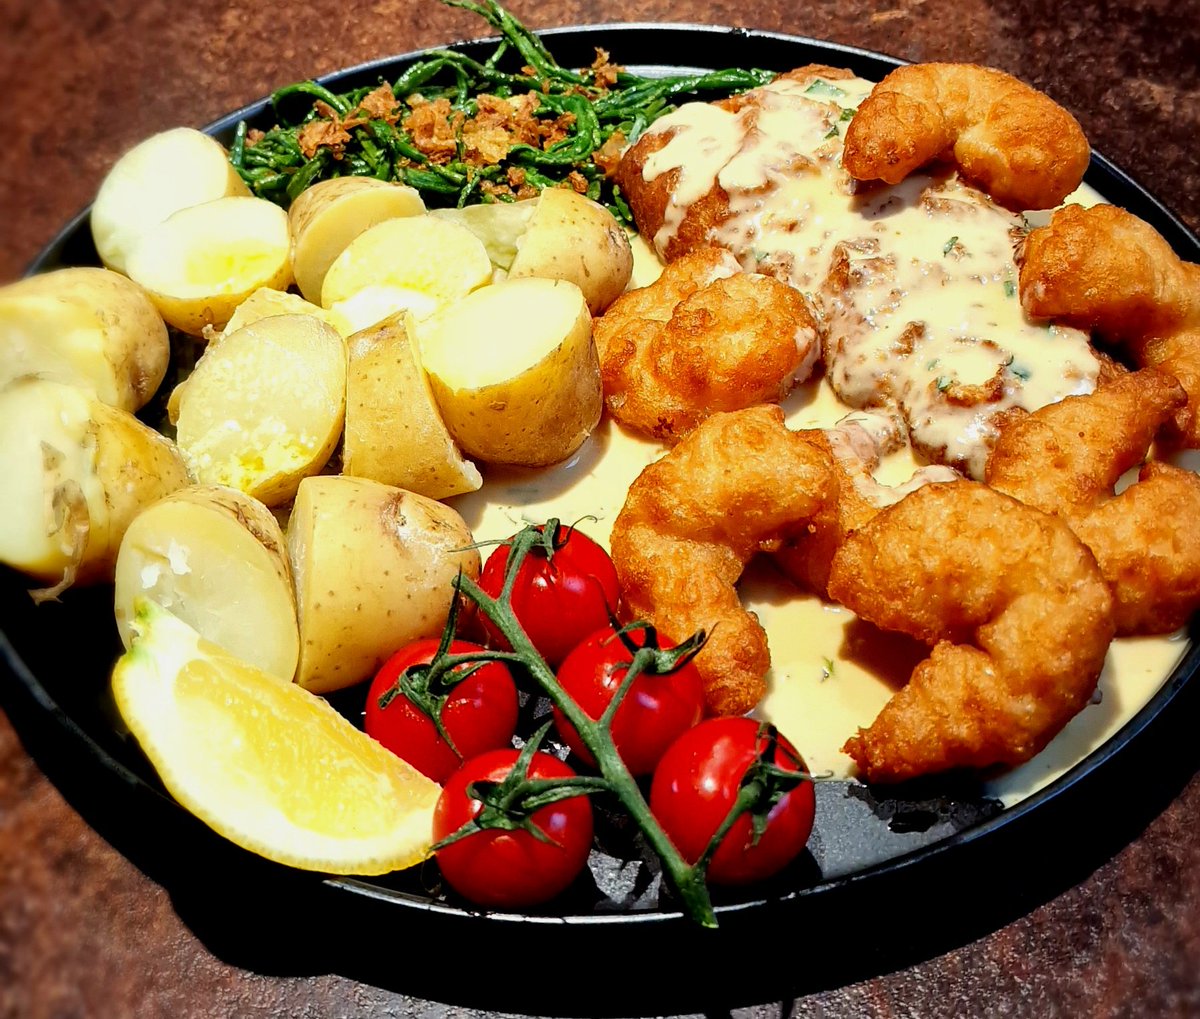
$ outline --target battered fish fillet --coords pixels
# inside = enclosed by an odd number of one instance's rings
[[[1149,368],[1117,379],[1088,396],[1070,398],[1029,414],[1015,409],[1006,416],[986,470],[988,484],[1043,511],[1061,516],[1094,554],[1104,578],[1113,590],[1116,627],[1120,635],[1168,633],[1183,625],[1200,604],[1200,476],[1166,463],[1146,463],[1137,482],[1114,497],[1114,486],[1126,471],[1142,462],[1156,433],[1187,398],[1175,379]]]
[[[831,495],[831,465],[827,448],[807,435],[787,430],[779,407],[764,405],[709,417],[662,458],[646,468],[633,483],[611,533],[611,550],[628,612],[653,622],[666,637],[678,642],[701,628],[709,634],[708,642],[695,661],[704,683],[709,714],[739,715],[753,708],[765,692],[764,675],[770,664],[766,635],[755,616],[742,608],[735,585],[746,563],[758,552],[773,551],[807,525]]]
[[[800,586],[819,594],[826,595],[833,555],[849,533],[864,524],[886,506],[892,505],[924,484],[954,480],[959,476],[953,469],[940,465],[919,467],[905,483],[893,486],[884,485],[874,479],[873,472],[879,467],[882,456],[902,448],[905,442],[903,422],[894,415],[882,413],[854,412],[839,421],[833,428],[803,433],[814,442],[827,442],[832,461],[835,494],[813,519],[808,527],[773,556],[778,567]]]
[[[936,160],[952,161],[966,178],[982,187],[995,201],[1015,211],[1055,207],[1079,185],[1089,162],[1090,148],[1076,119],[1046,95],[1004,72],[970,63],[927,63],[902,66],[886,76],[860,106],[847,131],[842,165],[857,179],[898,183],[918,169]]]
[[[616,421],[672,445],[713,412],[737,410],[764,402],[777,402],[810,374],[819,350],[814,323],[800,292],[770,277],[744,273],[729,251],[713,247],[699,249],[668,265],[657,282],[621,296],[593,325],[607,408]]]
[[[1200,265],[1182,261],[1160,234],[1133,214],[1108,204],[1086,209],[1071,205],[1055,212],[1046,226],[1030,232],[1018,253],[1020,298],[1030,315],[1054,319],[1097,332],[1102,338],[1123,344],[1139,366],[1157,368],[1174,376],[1188,393],[1187,405],[1174,415],[1172,440],[1190,448],[1200,448]]]
[[[848,536],[834,557],[829,595],[881,628],[908,634],[933,646],[931,655],[915,668],[907,685],[894,695],[869,728],[861,730],[843,746],[870,782],[895,782],[945,770],[1019,764],[1034,756],[1088,701],[1096,685],[1114,629],[1111,594],[1091,554],[1061,519],[1041,512],[976,482],[925,485]]]

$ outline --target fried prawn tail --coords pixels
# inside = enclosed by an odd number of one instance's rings
[[[860,106],[846,132],[843,165],[854,178],[898,183],[926,164],[940,160],[952,160],[966,178],[980,185],[997,202],[1015,210],[1050,208],[1059,204],[1080,184],[1091,154],[1087,139],[1074,117],[1043,93],[999,70],[966,63],[928,63],[903,66],[887,75]]]
[[[831,495],[831,467],[827,446],[786,428],[779,407],[762,406],[711,416],[635,480],[612,530],[611,547],[627,611],[654,623],[670,640],[679,641],[703,628],[709,640],[695,661],[704,682],[709,713],[739,715],[753,708],[765,693],[765,674],[770,664],[766,635],[756,617],[741,606],[735,585],[746,563],[757,553],[774,551],[818,514]]]

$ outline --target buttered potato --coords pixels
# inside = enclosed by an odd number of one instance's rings
[[[334,261],[323,280],[321,304],[343,315],[357,332],[397,312],[406,310],[422,317],[492,281],[492,266],[483,244],[465,227],[428,215],[389,219],[360,234]]]
[[[299,486],[287,533],[299,613],[301,648],[296,682],[318,694],[352,685],[372,676],[387,658],[406,643],[442,633],[455,594],[453,583],[460,570],[474,580],[480,573],[480,556],[467,526],[453,509],[420,495],[363,478],[320,476],[305,479]]]
[[[144,234],[179,210],[229,196],[249,196],[249,190],[229,161],[225,149],[213,138],[192,128],[175,128],[155,135],[141,142],[118,159],[101,184],[90,214],[91,231],[97,252],[104,266],[126,274],[130,253]]]
[[[262,319],[221,338],[203,355],[174,403],[177,410],[177,442],[198,482],[234,487],[273,507],[291,500],[301,479],[322,469],[340,438],[345,409],[346,357],[344,341],[331,326],[310,315],[279,315]]]
[[[307,300],[320,303],[325,276],[330,266],[355,238],[376,224],[392,218],[419,215],[425,212],[425,206],[418,192],[410,187],[362,177],[346,176],[319,182],[301,193],[289,208],[289,218],[292,240],[291,256],[295,281],[301,293]]]
[[[127,274],[145,289],[167,323],[185,332],[202,336],[205,327],[222,328],[238,306],[261,287],[285,290],[291,281],[290,238],[286,212],[269,201],[251,197],[229,197],[180,210],[142,235],[127,258]]]
[[[437,404],[450,432],[465,454],[487,462],[528,466],[548,465],[566,458],[581,445],[599,421],[602,407],[601,381],[588,308],[580,288],[569,282],[536,278],[510,280],[478,290],[417,325],[421,351]]]
[[[437,210],[434,214],[460,224],[479,236],[495,266],[510,278],[533,277],[566,280],[581,288],[593,315],[601,314],[627,287],[633,270],[633,255],[627,234],[605,207],[567,188],[547,188],[535,198],[512,203],[490,203],[458,209]]]
[[[0,387],[21,375],[34,374],[86,389],[107,405],[134,412],[149,400],[164,378],[170,355],[167,327],[143,290],[121,274],[94,266],[61,269],[27,278],[0,288]]]
[[[364,477],[406,489],[434,499],[442,499],[480,489],[482,479],[474,464],[462,457],[442,419],[420,359],[420,353],[403,312],[354,335],[350,340],[343,459],[344,474]]]
[[[265,505],[237,490],[219,486],[190,486],[166,497],[139,513],[125,533],[116,560],[114,602],[118,630],[126,649],[130,646],[135,602],[146,597],[195,629],[200,635],[238,658],[286,681],[292,681],[299,653],[299,635],[290,567],[283,534],[277,521]]]
[[[53,596],[71,584],[111,581],[116,555],[125,530],[144,507],[190,483],[185,465],[173,443],[127,412],[104,404],[81,388],[28,375],[0,389],[0,461],[4,466],[2,485],[4,511],[0,516],[0,561],[52,586],[45,596]]]

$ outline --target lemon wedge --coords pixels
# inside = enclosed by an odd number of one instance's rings
[[[321,698],[230,656],[164,609],[142,598],[135,605],[133,645],[114,667],[113,690],[118,709],[172,796],[217,832],[246,849],[288,866],[329,873],[380,874],[410,866],[428,856],[438,786],[352,725]]]

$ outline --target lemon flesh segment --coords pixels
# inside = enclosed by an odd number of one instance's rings
[[[320,697],[231,657],[160,607],[141,598],[136,609],[133,646],[116,664],[112,687],[118,709],[170,793],[185,807],[227,839],[264,857],[289,866],[328,873],[374,875],[404,868],[426,859],[430,850],[433,811],[441,788],[352,725]]]

